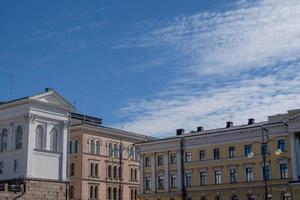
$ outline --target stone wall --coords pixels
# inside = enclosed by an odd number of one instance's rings
[[[43,199],[48,200],[64,200],[69,199],[68,194],[68,188],[69,184],[65,182],[59,182],[40,180],[25,180],[25,192],[23,196],[17,199],[20,200],[39,200]],[[5,189],[4,191],[0,191],[0,200],[11,200],[16,197],[22,194],[21,192],[13,193],[15,192],[8,191],[8,183],[4,183],[5,185]]]

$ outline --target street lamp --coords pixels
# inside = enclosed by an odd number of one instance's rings
[[[268,193],[268,181],[266,173],[267,157],[268,152],[267,151],[267,147],[268,143],[272,142],[276,142],[272,139],[269,139],[268,133],[269,133],[268,129],[261,127],[262,129],[262,133],[261,138],[262,136],[262,140],[261,142],[257,142],[257,141],[252,143],[251,145],[251,149],[254,144],[260,144],[263,157],[263,176],[265,192],[264,198],[265,200],[269,200],[272,199],[272,195]],[[275,155],[279,156],[282,152],[282,150],[281,149],[277,149],[275,152]],[[254,157],[254,152],[252,151],[247,155],[249,159]],[[267,132],[267,135],[264,134],[264,131]]]

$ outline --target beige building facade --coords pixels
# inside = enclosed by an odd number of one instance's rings
[[[140,198],[144,200],[177,200],[181,199],[188,200],[261,200],[265,199],[272,200],[295,200],[300,199],[300,187],[299,183],[300,167],[300,110],[291,110],[283,114],[268,117],[268,121],[255,123],[254,119],[249,119],[245,125],[234,126],[232,122],[227,122],[224,128],[205,130],[199,126],[196,131],[185,133],[183,129],[178,129],[175,137],[168,138],[152,141],[143,142],[136,145],[140,152],[141,160],[140,169]]]
[[[133,144],[152,139],[142,135],[102,126],[101,119],[84,115],[73,113],[71,118],[72,124],[70,130],[69,163],[70,187],[70,199],[83,200],[94,200],[98,199],[113,200],[138,200],[139,182],[139,155]]]

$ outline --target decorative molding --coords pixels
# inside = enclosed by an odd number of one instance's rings
[[[36,114],[30,113],[29,116],[30,123],[31,121],[32,123],[36,121],[38,115]]]

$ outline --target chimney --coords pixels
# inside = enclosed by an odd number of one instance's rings
[[[180,128],[182,129],[176,129],[176,135],[178,136],[184,134],[184,129]]]
[[[249,118],[248,121],[248,125],[254,124],[255,123],[255,119],[251,118]]]
[[[197,128],[197,132],[199,132],[204,131],[204,127],[200,126],[198,127]]]
[[[53,89],[51,88],[45,88],[45,92],[53,91]]]
[[[226,128],[234,127],[233,126],[233,122],[229,121],[227,122],[226,123]]]

